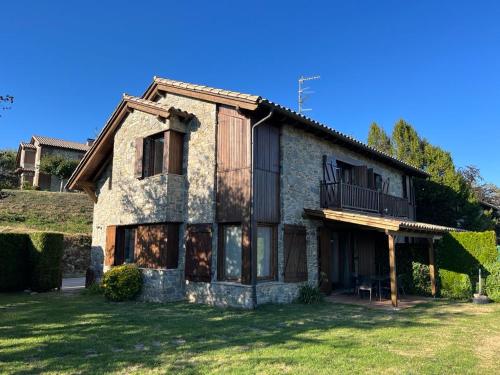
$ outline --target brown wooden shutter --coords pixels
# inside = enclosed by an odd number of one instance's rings
[[[186,248],[186,253],[185,276],[187,280],[202,282],[210,282],[211,278],[211,266],[212,240],[211,224],[198,224],[196,225],[189,225],[187,229]]]
[[[371,189],[375,189],[375,177],[374,173],[373,168],[368,168],[367,171],[367,180],[368,178],[367,184],[368,182],[367,187]]]
[[[164,250],[166,249],[163,266],[169,269],[174,269],[178,268],[179,244],[179,224],[174,223],[170,223],[164,226],[164,232],[166,235],[166,247]]]
[[[355,185],[363,187],[367,187],[368,185],[367,171],[367,167],[368,166],[365,165],[361,166],[354,166],[353,169],[353,181]]]
[[[331,234],[329,229],[323,227],[319,229],[319,248],[320,270],[320,287],[322,291],[328,294],[332,291],[332,283],[329,279],[331,272],[330,273],[331,257]],[[322,281],[322,277],[321,273],[324,273],[327,280]]]
[[[104,265],[107,266],[111,266],[115,265],[115,258],[116,238],[116,234],[117,228],[115,225],[111,225],[106,228],[106,243],[105,254]]]
[[[339,182],[337,177],[337,169],[335,157],[331,156],[324,155],[323,158],[323,177],[324,181],[328,183],[332,183]]]
[[[144,177],[143,169],[144,147],[144,139],[142,138],[136,138],[135,143],[136,149],[135,170],[135,176],[136,178],[140,178]]]
[[[285,225],[284,230],[284,282],[299,282],[308,280],[307,263],[306,229],[302,226],[289,225]]]

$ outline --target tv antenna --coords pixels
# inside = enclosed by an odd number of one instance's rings
[[[310,96],[306,94],[311,94],[315,92],[311,91],[308,91],[310,87],[303,87],[303,83],[307,81],[316,80],[320,79],[319,75],[315,76],[313,76],[307,77],[301,76],[298,80],[298,113],[300,114],[303,112],[313,110],[310,108],[303,108],[304,101],[308,99],[309,97]]]

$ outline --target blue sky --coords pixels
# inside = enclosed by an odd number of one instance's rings
[[[311,85],[315,92],[306,105],[314,109],[309,115],[361,140],[365,140],[370,122],[376,121],[389,131],[400,117],[414,125],[421,135],[451,152],[458,166],[473,164],[479,166],[486,180],[500,185],[499,141],[500,135],[500,3],[496,1],[383,1],[288,1],[284,2],[150,1],[17,1],[3,2],[0,8],[0,95],[10,94],[16,97],[11,110],[0,111],[0,148],[16,148],[19,142],[37,134],[79,141],[94,136],[112,112],[123,92],[139,96],[151,81],[153,75],[257,94],[293,108],[297,106],[297,78],[301,75],[320,74],[322,79]]]

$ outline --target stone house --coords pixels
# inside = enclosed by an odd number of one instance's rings
[[[69,159],[81,160],[93,141],[90,139],[85,143],[80,143],[62,140],[48,137],[32,135],[30,142],[21,142],[19,146],[16,160],[17,168],[16,172],[20,175],[20,187],[22,188],[28,185],[33,187],[37,187],[41,190],[54,191],[60,191],[67,181],[62,181],[58,177],[47,174],[40,171],[40,163],[42,159],[48,156],[57,155]]]
[[[92,264],[98,274],[122,263],[135,263],[142,269],[145,282],[141,299],[157,301],[186,300],[207,304],[251,308],[264,303],[288,303],[297,297],[300,286],[306,283],[319,286],[325,291],[352,287],[352,275],[389,274],[392,302],[397,306],[397,281],[395,263],[395,244],[408,238],[421,237],[428,241],[432,280],[434,280],[433,240],[449,228],[415,222],[414,177],[427,177],[425,172],[368,146],[346,135],[262,97],[155,77],[141,97],[124,95],[91,148],[82,160],[67,184],[68,188],[84,190],[94,202]]]

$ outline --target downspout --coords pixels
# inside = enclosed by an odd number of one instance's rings
[[[255,188],[254,167],[255,163],[254,156],[255,156],[254,149],[254,132],[255,128],[271,118],[274,112],[273,108],[267,116],[266,116],[252,125],[251,130],[251,175],[250,204],[250,221],[251,249],[250,253],[251,275],[252,302],[254,310],[257,306],[257,293],[256,289],[257,281],[257,256],[256,252],[257,240],[257,227],[255,219],[254,204],[254,194]]]

